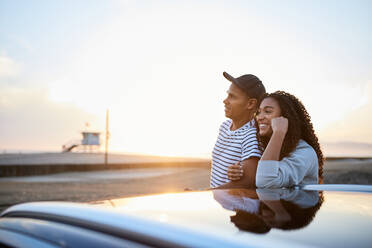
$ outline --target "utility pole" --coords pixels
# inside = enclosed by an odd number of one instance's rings
[[[106,167],[107,167],[108,159],[108,147],[109,131],[109,111],[107,108],[106,113],[106,127],[105,144],[105,153],[104,162]]]

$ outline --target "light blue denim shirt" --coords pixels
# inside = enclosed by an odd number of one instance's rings
[[[259,188],[275,188],[290,187],[302,184],[318,184],[318,167],[319,167],[317,155],[315,151],[308,143],[303,140],[300,140],[296,148],[289,156],[284,158],[280,161],[268,160],[259,160],[256,176],[256,186]]]

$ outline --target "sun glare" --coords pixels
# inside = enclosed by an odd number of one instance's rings
[[[132,8],[120,9],[126,14],[117,15],[93,31],[81,42],[67,64],[65,73],[48,82],[50,100],[62,104],[72,104],[84,112],[95,115],[97,123],[91,123],[92,128],[103,132],[105,128],[105,110],[110,109],[110,139],[109,146],[112,151],[141,153],[174,156],[209,156],[216,138],[219,126],[224,119],[222,100],[229,84],[222,76],[222,71],[227,71],[235,77],[249,72],[255,74],[263,80],[268,92],[284,90],[294,94],[303,101],[311,116],[317,133],[326,128],[344,119],[348,114],[365,105],[369,96],[365,96],[364,82],[358,80],[352,88],[349,81],[356,78],[332,77],[338,71],[330,65],[333,60],[325,56],[320,49],[314,49],[314,44],[300,35],[294,35],[299,31],[294,27],[279,28],[286,23],[273,23],[271,18],[260,19],[260,13],[245,16],[238,10],[217,5],[211,8],[206,21],[205,14],[206,6],[202,5],[194,10],[174,5],[175,11],[169,12],[169,7],[153,6],[147,9],[133,4]],[[230,39],[243,29],[250,31],[234,41],[233,46]],[[203,35],[208,28],[208,36]],[[335,130],[338,135],[342,130]],[[175,33],[170,36],[169,30]]]
[[[182,194],[172,193],[150,196],[135,198],[127,198],[119,199],[114,201],[114,205],[119,208],[123,206],[130,212],[134,212],[138,211],[147,210],[150,205],[152,210],[155,211],[169,212],[170,211],[183,212],[202,211],[210,209],[213,209],[216,204],[212,197],[207,197],[205,192],[196,193],[195,192],[191,193],[184,193]],[[212,194],[211,190],[208,194]],[[158,199],[155,202],[154,199]]]

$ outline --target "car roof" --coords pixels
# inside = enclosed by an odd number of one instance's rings
[[[153,195],[149,196],[113,199],[85,204],[58,202],[41,202],[20,204],[12,207],[2,213],[2,217],[25,217],[65,223],[86,228],[135,241],[146,240],[147,244],[157,244],[163,247],[274,247],[286,247],[290,246],[301,247],[311,247],[318,246],[331,247],[344,246],[367,247],[372,243],[372,238],[368,231],[372,229],[372,186],[362,187],[359,192],[356,186],[341,186],[323,185],[330,190],[322,190],[321,186],[309,185],[295,189],[233,189]],[[285,207],[291,216],[291,220],[284,223],[275,221],[270,214],[270,208],[275,208],[278,204]]]

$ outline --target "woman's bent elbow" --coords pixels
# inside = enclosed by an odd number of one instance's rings
[[[256,176],[256,187],[259,188],[281,188],[283,186],[280,180],[277,179],[279,178],[267,177],[258,176],[257,178]]]
[[[257,176],[256,179],[256,187],[259,188],[263,188],[268,187],[269,179],[268,181],[265,177],[259,176]]]

